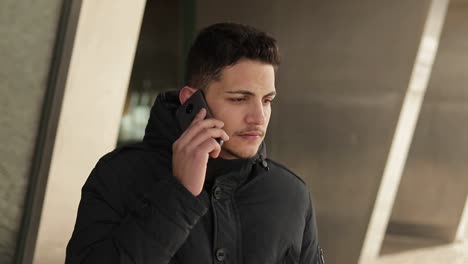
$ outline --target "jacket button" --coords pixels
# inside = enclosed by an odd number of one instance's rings
[[[217,188],[216,186],[213,192],[213,197],[217,200],[219,200],[222,196],[222,191],[221,187],[217,186]]]
[[[226,258],[226,250],[223,248],[221,248],[217,250],[216,253],[216,259],[221,262],[223,262]]]

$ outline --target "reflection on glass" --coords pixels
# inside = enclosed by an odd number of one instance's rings
[[[182,84],[183,68],[185,56],[186,42],[191,42],[192,25],[184,18],[191,15],[186,12],[193,12],[191,5],[185,1],[160,0],[158,1],[148,1],[146,7],[136,53],[123,114],[121,121],[118,141],[118,145],[128,144],[142,140],[152,105],[158,93],[167,90],[174,90],[180,88]]]
[[[120,130],[118,140],[119,144],[123,144],[132,142],[140,140],[143,138],[146,125],[149,117],[152,104],[158,93],[154,91],[153,92],[149,91],[147,92],[132,92],[127,96],[127,100],[125,105],[125,109],[121,121],[120,126]]]

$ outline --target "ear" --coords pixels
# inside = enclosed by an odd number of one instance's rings
[[[185,86],[180,90],[179,95],[179,99],[182,105],[183,104],[197,91],[197,90],[188,86]]]

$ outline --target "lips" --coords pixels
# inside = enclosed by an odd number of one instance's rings
[[[258,140],[260,137],[261,136],[253,135],[241,135],[241,138],[246,139],[244,140],[254,141]]]
[[[250,130],[250,131],[248,130],[242,131],[239,133],[242,137],[243,135],[256,136],[263,136],[264,132],[260,130],[254,129],[256,130]]]
[[[243,133],[239,135],[242,138],[248,140],[257,140],[261,138],[262,138],[263,134],[264,133],[258,132],[245,132],[247,133]]]
[[[240,135],[243,136],[259,136],[260,138],[261,134],[262,133],[244,133]]]

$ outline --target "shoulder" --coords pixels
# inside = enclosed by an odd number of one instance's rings
[[[272,170],[276,171],[285,175],[287,175],[296,179],[300,181],[302,183],[300,184],[306,185],[305,181],[298,175],[294,172],[284,165],[278,162],[271,159],[268,159],[268,161]]]
[[[269,172],[272,177],[276,179],[276,184],[280,184],[283,196],[286,200],[287,198],[292,199],[290,204],[297,204],[303,211],[307,211],[310,205],[311,201],[311,196],[309,188],[306,183],[301,177],[286,166],[274,160],[268,159],[268,163],[270,168]]]
[[[309,192],[306,183],[300,176],[284,165],[278,162],[271,159],[268,159],[268,161],[270,169],[270,174],[274,175],[283,179],[283,182],[284,186],[289,186],[293,187],[295,191],[301,190],[304,194]]]
[[[99,160],[97,165],[110,168],[117,168],[134,167],[139,168],[145,165],[157,165],[164,160],[163,156],[160,150],[143,143],[137,143],[133,144],[119,147],[101,157]]]
[[[140,180],[143,178],[157,177],[158,176],[167,174],[166,171],[170,172],[170,159],[165,158],[163,153],[159,150],[140,143],[130,145],[117,148],[101,157],[95,166],[94,171],[103,180],[115,181],[116,179],[120,179],[124,183],[129,181]]]
[[[103,195],[107,197],[118,197],[126,194],[130,194],[151,187],[159,181],[172,177],[172,171],[166,160],[161,157],[161,152],[156,149],[148,148],[137,144],[117,148],[101,157],[98,161],[88,177],[83,187],[82,191],[89,191]]]

